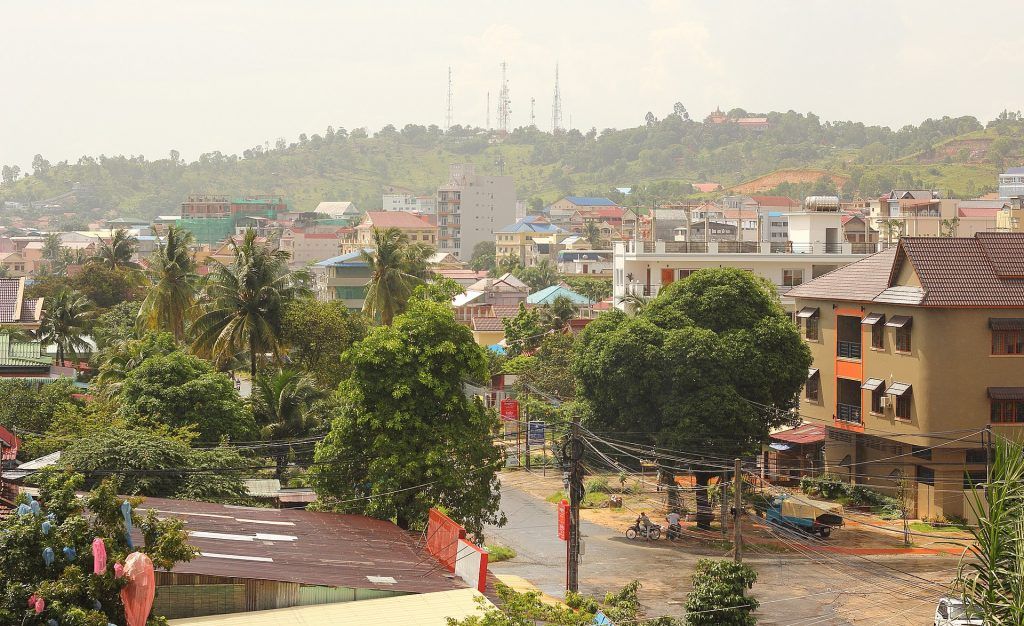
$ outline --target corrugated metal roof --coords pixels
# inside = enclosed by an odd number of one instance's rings
[[[171,620],[171,626],[333,626],[337,625],[366,626],[446,626],[448,616],[459,620],[483,613],[477,598],[483,598],[483,608],[492,608],[493,604],[473,589],[457,590],[366,600],[242,613]]]
[[[558,298],[563,297],[567,298],[576,304],[588,304],[592,301],[586,297],[581,295],[562,285],[553,285],[532,294],[527,297],[527,302],[534,305],[551,304]]]
[[[320,261],[314,265],[327,267],[344,264],[350,266],[368,265],[362,258],[359,250]],[[372,247],[363,249],[369,254],[373,253]]]
[[[615,202],[607,198],[599,197],[588,197],[568,196],[564,198],[576,206],[616,206]]]
[[[800,445],[824,441],[826,434],[826,429],[823,425],[806,424],[787,430],[778,432],[770,435],[772,439],[783,441]]]
[[[147,498],[140,509],[154,509],[162,519],[172,517],[185,521],[185,528],[191,535],[190,542],[202,552],[193,562],[175,564],[174,572],[218,576],[271,580],[304,584],[423,593],[465,588],[461,580],[449,578],[448,572],[421,548],[419,536],[403,531],[392,523],[363,516],[288,509],[270,509],[233,506],[182,500]],[[392,577],[396,583],[373,582],[369,577]]]

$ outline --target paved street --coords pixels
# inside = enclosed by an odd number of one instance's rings
[[[955,571],[955,558],[910,556],[890,557],[871,556],[869,560],[849,556],[817,555],[813,560],[796,555],[753,554],[744,560],[756,568],[760,576],[752,592],[762,602],[758,624],[799,626],[859,624],[930,624],[935,602],[942,590],[923,581],[915,583],[891,578],[900,575],[885,566],[932,580],[949,580]],[[644,582],[641,599],[649,615],[682,615],[682,603],[690,587],[690,574],[697,560],[703,556],[663,541],[652,543],[626,540],[622,532],[584,521],[582,525],[585,547],[580,570],[581,591],[601,595],[635,578]],[[492,566],[494,572],[518,575],[529,580],[545,592],[561,598],[565,582],[565,543],[556,537],[555,506],[506,483],[502,490],[502,508],[510,522],[503,528],[487,528],[487,543],[501,543],[514,548],[518,555],[514,560]]]

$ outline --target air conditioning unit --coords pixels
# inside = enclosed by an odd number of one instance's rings
[[[879,400],[880,409],[884,412],[890,404],[891,401],[888,395],[883,395]]]

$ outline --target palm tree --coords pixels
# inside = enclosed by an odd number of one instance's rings
[[[63,289],[54,296],[46,300],[43,318],[37,335],[43,344],[56,344],[58,365],[63,366],[66,353],[76,358],[80,352],[89,350],[89,345],[83,338],[88,330],[93,315],[93,304],[83,295],[69,289]]]
[[[54,261],[61,260],[63,253],[62,241],[60,233],[50,233],[45,236],[43,244],[42,256],[44,260]]]
[[[374,248],[372,252],[362,251],[361,255],[369,265],[371,274],[364,302],[363,310],[374,317],[378,317],[383,325],[390,325],[395,317],[404,310],[416,286],[422,283],[427,270],[425,261],[429,247],[421,245],[411,245],[406,235],[398,229],[393,227],[381,230],[375,228],[372,235]]]
[[[178,341],[183,340],[186,319],[194,304],[197,278],[194,258],[189,249],[195,238],[191,232],[172,226],[168,230],[165,241],[160,244],[151,261],[151,285],[138,313],[138,323],[140,327],[155,330],[165,329],[171,332]]]
[[[202,313],[195,322],[196,334],[194,346],[198,352],[224,363],[247,350],[250,375],[255,378],[257,371],[257,359],[260,354],[272,353],[278,359],[281,353],[280,328],[284,307],[288,301],[310,293],[301,273],[288,274],[288,252],[276,250],[257,242],[255,230],[248,229],[241,243],[231,240],[233,259],[229,265],[217,263],[213,266],[203,297]]]
[[[570,320],[577,316],[578,311],[578,307],[572,300],[565,296],[558,296],[550,305],[546,305],[541,308],[540,313],[543,322],[546,327],[553,330],[562,330],[568,325]]]
[[[626,305],[628,310],[631,310],[634,315],[640,313],[649,302],[649,298],[639,294],[633,293],[628,293],[618,298],[619,303]]]
[[[110,241],[101,242],[94,259],[111,269],[124,268],[138,269],[138,264],[133,262],[132,258],[138,246],[138,240],[133,236],[129,234],[127,230],[122,228],[115,231]]]
[[[586,222],[584,236],[589,242],[592,248],[596,250],[602,249],[603,242],[599,225],[595,221]]]
[[[261,436],[267,440],[294,439],[308,436],[317,431],[323,424],[319,401],[323,395],[309,376],[299,370],[286,368],[272,374],[262,374],[255,379],[251,401],[254,416],[261,429]],[[275,477],[279,480],[283,477],[288,455],[293,447],[289,444],[274,447],[276,464]]]
[[[500,260],[498,260],[493,271],[495,277],[501,276],[507,273],[514,273],[522,267],[518,255],[503,256]]]

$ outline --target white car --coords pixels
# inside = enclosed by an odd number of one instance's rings
[[[972,610],[959,599],[950,597],[943,597],[938,604],[935,613],[935,626],[982,626],[985,622],[980,614]]]

